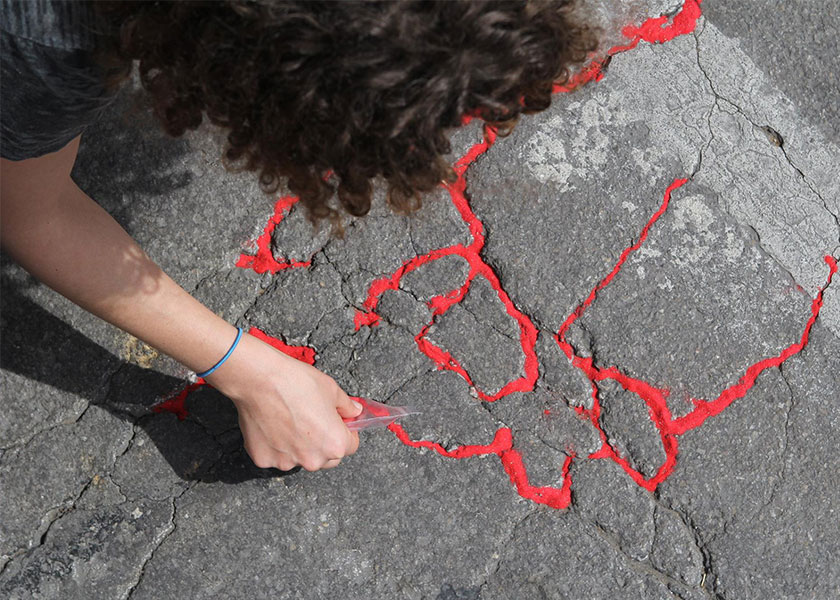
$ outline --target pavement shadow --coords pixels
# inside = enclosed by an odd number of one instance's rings
[[[182,422],[169,413],[154,413],[152,406],[182,389],[187,382],[122,360],[28,298],[26,289],[40,284],[31,276],[22,277],[10,258],[0,253],[2,305],[0,312],[0,368],[85,399],[124,420],[137,424],[147,433],[176,474],[184,480],[219,481],[234,483],[289,474],[278,470],[257,468],[245,452],[233,403],[208,386],[190,395],[188,399],[190,415]],[[144,91],[129,83],[117,95],[110,107],[85,132],[72,175],[78,185],[108,211],[131,234],[132,214],[148,209],[158,196],[164,202],[175,190],[190,186],[194,177],[189,165],[196,151],[187,139],[167,137],[150,110]],[[23,397],[32,397],[32,390],[20,389]]]
[[[125,226],[123,216],[131,213],[133,209],[142,203],[136,202],[137,198],[168,197],[175,190],[188,187],[195,177],[187,166],[187,158],[194,153],[190,143],[186,138],[172,138],[166,134],[151,112],[146,95],[140,90],[128,86],[119,92],[111,105],[84,133],[72,175],[79,187],[98,202]]]
[[[179,478],[186,481],[238,483],[253,479],[272,478],[294,473],[256,467],[245,452],[238,426],[236,410],[230,401],[208,386],[192,394],[188,400],[190,415],[182,422],[170,413],[156,413],[151,409],[156,403],[183,388],[184,380],[126,362],[94,342],[31,300],[25,293],[26,288],[36,284],[31,278],[28,282],[14,281],[6,275],[5,268],[0,283],[3,298],[0,313],[0,368],[85,399],[119,418],[140,425]],[[23,399],[34,395],[23,388],[20,392]],[[2,262],[9,265],[8,259],[2,256]]]

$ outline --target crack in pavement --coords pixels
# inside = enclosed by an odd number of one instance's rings
[[[789,399],[786,403],[785,420],[783,428],[782,447],[780,453],[780,464],[777,476],[777,480],[772,487],[768,499],[756,512],[756,514],[764,510],[773,503],[779,490],[783,484],[787,474],[788,466],[787,457],[790,438],[791,416],[796,403],[793,389],[784,373],[783,365],[779,365],[778,371],[789,393]]]
[[[355,315],[356,330],[377,326],[382,318],[375,312],[380,298],[385,291],[400,289],[403,276],[427,263],[449,256],[460,256],[471,268],[462,286],[431,298],[427,304],[433,311],[432,319],[415,337],[418,349],[434,361],[438,369],[455,371],[485,403],[497,401],[512,393],[532,391],[539,376],[539,363],[535,352],[537,329],[532,319],[518,310],[506,292],[496,272],[481,256],[487,233],[483,223],[470,208],[467,192],[466,173],[470,166],[492,147],[496,139],[496,130],[485,127],[484,139],[474,145],[455,165],[456,181],[445,186],[456,209],[469,230],[471,241],[437,249],[409,259],[390,275],[374,279],[369,285],[367,298]],[[619,272],[627,258],[643,244],[650,229],[668,208],[672,193],[687,183],[688,179],[675,179],[665,192],[663,202],[644,227],[636,241],[623,251],[612,271],[597,283],[585,300],[581,301],[553,337],[571,364],[590,380],[592,407],[574,407],[575,411],[589,421],[601,437],[602,447],[585,459],[608,459],[617,463],[637,485],[652,491],[673,472],[676,462],[679,435],[698,427],[750,391],[760,372],[779,365],[804,347],[822,304],[822,296],[837,268],[834,257],[825,257],[829,272],[826,282],[812,303],[811,314],[800,340],[781,350],[779,354],[762,360],[748,367],[738,382],[725,388],[716,399],[693,399],[694,409],[684,416],[673,418],[667,405],[668,390],[657,388],[645,381],[628,376],[614,366],[598,366],[595,355],[582,356],[565,337],[571,326],[580,324],[578,319]],[[426,337],[438,317],[463,300],[476,277],[483,277],[493,289],[509,315],[518,324],[524,360],[524,375],[509,382],[492,395],[480,389],[458,360]],[[611,443],[600,421],[599,381],[613,380],[626,390],[636,394],[648,407],[652,421],[659,432],[666,459],[652,478],[641,474]],[[398,423],[389,427],[402,443],[434,450],[443,456],[457,458],[496,454],[519,494],[536,502],[559,508],[566,508],[571,500],[569,470],[572,461],[580,457],[567,456],[563,468],[563,484],[559,487],[536,487],[530,483],[522,457],[515,447],[512,430],[507,427],[499,428],[490,444],[464,445],[453,449],[427,440],[413,441]],[[717,99],[714,84],[703,69],[695,29],[700,18],[699,1],[688,0],[676,15],[648,20],[639,27],[625,29],[630,44],[610,49],[610,55],[634,48],[642,41],[663,43],[681,35],[694,34],[698,63]],[[583,83],[603,79],[605,61],[595,62],[574,76],[568,85],[556,88],[558,92],[568,91]],[[265,229],[272,232],[284,214],[281,209]],[[285,198],[277,203],[285,211],[292,205],[293,199]],[[182,391],[182,399],[203,382],[198,382]],[[295,267],[288,261],[279,261],[286,269]]]
[[[690,536],[694,547],[699,553],[703,561],[703,566],[701,580],[697,587],[703,591],[708,597],[714,600],[719,600],[720,598],[715,590],[717,577],[713,567],[713,561],[711,553],[707,546],[708,542],[704,543],[700,531],[689,516],[667,504],[660,496],[658,491],[653,493],[652,498],[656,507],[670,514],[675,517],[677,521]],[[709,590],[706,586],[707,579],[712,586],[712,590]],[[709,542],[713,541],[716,538],[712,538]]]
[[[599,450],[585,457],[570,456],[567,451],[559,448],[538,436],[538,441],[553,449],[567,454],[563,468],[563,485],[558,488],[547,487],[539,488],[529,483],[526,468],[516,449],[515,432],[511,427],[494,414],[492,403],[515,391],[526,392],[533,391],[536,379],[531,382],[529,368],[524,368],[526,372],[522,389],[496,394],[482,393],[479,404],[501,427],[496,432],[493,440],[486,445],[453,444],[447,441],[411,440],[401,427],[395,426],[391,429],[400,441],[410,446],[430,449],[444,456],[458,459],[491,454],[497,455],[506,473],[518,493],[536,503],[542,503],[554,508],[565,508],[571,504],[571,481],[568,470],[573,460],[599,459],[611,459],[618,463],[637,484],[646,489],[653,490],[657,508],[668,511],[679,517],[679,521],[691,535],[694,545],[704,560],[701,586],[693,588],[666,571],[656,567],[647,560],[635,559],[623,550],[616,536],[602,528],[598,523],[580,518],[593,528],[598,538],[605,542],[634,572],[654,579],[668,587],[682,590],[699,589],[709,598],[723,599],[723,595],[717,591],[718,583],[714,561],[708,546],[717,536],[704,543],[697,528],[689,517],[661,502],[656,491],[657,485],[669,475],[672,470],[660,471],[652,478],[646,478],[615,450],[600,418],[598,381],[609,379],[617,381],[623,389],[631,391],[647,404],[653,421],[660,433],[668,458],[663,468],[672,457],[675,465],[677,453],[676,438],[683,433],[701,425],[709,418],[724,410],[728,404],[747,393],[760,373],[769,368],[777,368],[789,390],[790,396],[785,415],[784,432],[781,454],[786,455],[790,443],[792,414],[795,407],[794,393],[784,373],[784,361],[806,347],[809,330],[818,317],[821,304],[816,301],[811,305],[811,318],[806,325],[799,343],[795,343],[782,350],[778,356],[755,364],[748,368],[738,383],[725,389],[716,400],[694,399],[696,420],[686,419],[689,415],[675,419],[663,410],[657,395],[667,396],[667,389],[658,390],[646,382],[626,376],[616,367],[603,367],[596,352],[595,340],[577,319],[596,298],[597,292],[605,287],[619,271],[627,254],[623,254],[613,272],[599,282],[592,291],[589,298],[580,300],[574,312],[559,330],[541,324],[534,318],[518,311],[512,301],[505,308],[513,308],[519,316],[507,312],[520,326],[521,336],[519,340],[498,328],[494,321],[486,324],[509,340],[521,342],[527,363],[529,357],[530,330],[523,324],[526,320],[538,332],[550,332],[572,365],[587,376],[592,385],[591,407],[574,407],[564,398],[569,407],[584,416],[588,416],[594,427],[602,437],[602,445]],[[413,334],[407,327],[390,322],[376,313],[376,302],[368,302],[373,299],[378,300],[387,289],[399,289],[411,295],[418,302],[422,302],[415,293],[400,286],[402,276],[425,262],[435,260],[447,254],[434,255],[448,248],[443,248],[421,255],[415,240],[413,227],[408,227],[408,240],[415,255],[389,277],[384,278],[386,285],[381,290],[375,290],[376,278],[382,276],[363,269],[370,276],[371,284],[367,301],[361,304],[353,302],[345,285],[350,283],[350,276],[341,271],[330,257],[332,239],[315,251],[308,260],[289,259],[276,256],[275,236],[278,227],[298,199],[288,196],[277,200],[274,211],[257,242],[257,253],[253,255],[242,253],[235,266],[242,268],[252,268],[255,272],[268,275],[279,275],[281,271],[299,268],[309,268],[322,264],[329,264],[341,280],[340,292],[349,306],[356,308],[356,330],[375,327],[381,321]],[[705,77],[714,99],[705,117],[705,122],[709,135],[699,149],[696,163],[687,179],[693,179],[701,170],[716,139],[713,121],[716,111],[729,113],[727,107],[731,107],[754,127],[765,131],[770,126],[760,126],[754,121],[735,103],[719,94],[701,59],[700,37],[705,29],[705,21],[700,31],[693,30],[698,67]],[[151,548],[143,557],[133,582],[124,592],[123,599],[127,600],[134,596],[147,574],[147,568],[162,545],[178,528],[178,501],[200,482],[193,482],[174,496],[170,496],[171,506],[169,518],[165,528],[156,535]],[[440,348],[429,347],[422,331],[415,339],[421,352],[430,351],[444,361],[430,357],[440,369],[453,370],[461,376],[471,388],[477,390],[475,383],[467,372],[450,353]],[[436,313],[424,333],[429,333],[437,317],[456,304],[461,303],[469,288],[469,284],[476,275],[471,272],[464,286],[434,297],[427,303]],[[206,384],[200,379],[183,388],[174,402],[169,399],[156,407],[156,411],[169,410],[183,419],[188,417],[185,402],[191,392]],[[304,346],[290,346],[278,338],[273,338],[262,332],[254,333],[281,350],[311,364],[315,362],[315,349]],[[459,209],[465,222],[470,228],[473,243],[478,239],[478,231],[484,240],[490,234],[483,230],[483,224],[470,210],[465,185],[459,192],[464,202]],[[780,136],[777,144],[786,162],[798,175],[840,226],[837,214],[832,213],[826,200],[809,178],[789,157]],[[496,279],[496,285],[491,284],[499,295],[504,294],[505,283],[498,274],[498,270],[481,256],[482,245],[467,242],[459,245],[466,252],[477,248],[476,255]],[[503,553],[496,551],[485,565],[485,576],[479,586],[479,594],[497,574],[503,563]],[[91,484],[93,478],[87,482],[66,511],[53,515],[40,537],[40,546],[45,543],[54,524],[75,509],[75,505]],[[278,289],[283,279],[278,276],[270,279],[240,316],[240,320],[246,320],[253,314],[260,296]],[[514,524],[507,536],[498,543],[498,548],[505,548],[515,537],[517,531],[538,511],[536,506]],[[487,138],[472,148],[485,144],[484,148],[467,161],[459,160],[462,170],[459,176],[463,177],[470,165],[492,146],[494,133],[488,130]],[[779,467],[778,480],[771,489],[769,499],[760,510],[772,504],[783,483],[789,467],[785,462]],[[596,69],[584,70],[582,76],[576,78],[576,86],[585,81],[596,81],[603,77],[606,68],[605,64]],[[572,323],[583,331],[582,343],[590,345],[587,351],[581,348],[581,343],[574,344],[564,339],[565,332],[571,332]],[[136,417],[132,423],[132,434],[121,454],[117,455],[109,470],[113,470],[115,464],[133,445],[138,431],[140,419]],[[661,212],[650,220],[637,241],[626,252],[631,252],[643,243],[647,230],[667,208],[667,197]],[[336,309],[331,311],[326,311],[318,318],[315,326],[306,336],[307,343],[326,321],[326,317],[342,309]],[[414,375],[404,382],[384,400],[388,402],[410,383],[418,378],[431,372],[430,369]],[[833,264],[826,256],[826,262],[829,266],[829,275],[817,298],[821,302],[822,293],[827,290],[836,269],[836,259]],[[791,272],[763,246],[759,235],[753,228],[759,248],[769,256],[796,281]],[[218,270],[198,280],[192,291],[198,290],[214,277],[226,271]],[[191,419],[221,446],[220,434],[214,434],[201,420]],[[33,438],[64,424],[58,424],[33,434],[22,447],[28,445]],[[619,50],[623,52],[632,48],[641,41],[653,42],[640,34],[629,47]],[[108,390],[122,367],[121,365],[108,379]],[[352,358],[348,358],[345,366],[347,371],[353,376]],[[90,401],[73,423],[78,422],[90,408]],[[725,402],[717,403],[728,392],[738,386],[742,388],[724,398]],[[479,317],[465,305],[460,305],[480,323]],[[209,470],[213,468],[228,452],[221,452]],[[114,483],[123,496],[122,488],[113,480],[109,471],[105,476]],[[680,187],[676,179],[665,195]],[[343,343],[346,335],[328,343],[327,347],[333,343]],[[477,276],[485,276],[481,266],[470,265],[480,271]],[[540,367],[532,344],[530,349],[534,354],[533,362]],[[685,5],[697,7],[700,3],[689,0]],[[676,23],[675,17],[684,13],[678,12],[667,17]],[[782,164],[778,153],[768,154]],[[412,263],[424,256],[429,257],[427,261]],[[755,369],[769,360],[770,364],[759,369]],[[1,574],[10,561],[0,566]],[[451,198],[456,202],[455,195],[450,187]],[[355,223],[350,223],[348,230],[355,229]],[[540,593],[547,597],[546,592],[540,587]],[[435,354],[434,349],[439,350],[441,354]],[[361,348],[369,343],[366,339]],[[668,40],[653,40],[661,43]],[[724,522],[724,533],[728,524]],[[652,536],[656,536],[655,525]],[[662,30],[662,23],[656,26]]]
[[[126,447],[122,451],[116,450],[113,459],[110,464],[103,469],[103,475],[96,473],[87,480],[76,493],[66,497],[58,504],[51,507],[44,513],[35,532],[31,535],[25,547],[18,547],[9,554],[3,556],[0,565],[0,576],[13,563],[18,559],[29,554],[46,543],[50,531],[55,523],[76,510],[78,502],[91,485],[103,477],[108,477],[110,480],[110,475],[119,457],[125,453],[134,437],[134,432],[126,443]],[[84,411],[71,423],[61,423],[45,431],[50,431],[62,427],[74,427],[94,403],[89,403]],[[26,445],[34,440],[33,436]]]
[[[503,550],[510,545],[516,536],[516,531],[537,513],[538,507],[534,506],[524,516],[515,522],[507,536],[497,544],[490,556],[490,561],[485,566],[485,575],[482,580],[478,585],[478,593],[477,597],[481,598],[481,594],[492,578],[496,576],[502,565],[503,561]]]
[[[826,200],[807,176],[792,160],[789,156],[782,138],[772,125],[760,125],[740,106],[734,101],[721,94],[703,64],[701,56],[700,37],[705,30],[706,22],[704,21],[700,31],[694,31],[693,35],[695,40],[696,60],[698,66],[708,84],[709,88],[714,96],[715,102],[714,106],[721,110],[720,101],[725,102],[757,130],[764,132],[770,139],[772,145],[778,148],[785,160],[816,198],[813,202],[822,206],[826,212],[830,215],[840,231],[840,219],[837,214],[831,211]],[[714,135],[711,123],[712,110],[707,117],[710,133]],[[711,139],[704,149],[709,149]]]
[[[598,539],[606,543],[614,553],[622,558],[626,566],[632,571],[640,575],[653,578],[668,588],[673,593],[672,587],[683,590],[699,589],[711,597],[703,588],[691,586],[665,572],[660,570],[650,563],[649,559],[640,560],[629,555],[622,547],[616,535],[603,528],[599,523],[585,518],[578,513],[579,519],[597,534]]]
[[[146,568],[153,558],[155,554],[165,541],[177,528],[177,502],[184,494],[195,486],[198,482],[192,482],[192,484],[187,486],[178,494],[171,498],[171,510],[168,525],[156,538],[151,549],[143,559],[140,564],[134,581],[126,590],[121,597],[121,600],[129,600],[133,595],[143,580],[146,574]]]
[[[68,426],[72,426],[78,423],[88,411],[92,405],[99,405],[109,397],[113,384],[114,378],[129,364],[124,361],[119,361],[117,366],[109,375],[106,382],[104,392],[100,398],[92,400],[86,400],[82,398],[86,403],[85,407],[74,417],[72,421],[61,421],[35,431],[28,437],[7,446],[0,447],[0,450],[17,452],[28,447],[31,443],[44,434],[53,431],[58,428]]]

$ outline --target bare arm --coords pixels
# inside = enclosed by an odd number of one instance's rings
[[[85,309],[141,339],[198,372],[211,367],[228,350],[236,335],[236,329],[198,302],[166,275],[108,213],[81,191],[69,177],[79,145],[78,138],[56,153],[18,162],[3,160],[0,172],[0,240],[5,251],[41,281]],[[246,446],[257,466],[288,469],[299,464],[310,470],[337,465],[342,457],[355,451],[359,438],[344,427],[340,416],[353,417],[360,411],[330,378],[311,367],[286,356],[247,334],[231,357],[207,381],[235,401]]]

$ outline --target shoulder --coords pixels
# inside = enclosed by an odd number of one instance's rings
[[[70,2],[0,0],[1,27],[0,42],[0,96],[2,103],[0,114],[0,154],[11,161],[32,158],[58,150],[83,132],[109,102],[110,98],[105,88],[103,72],[94,58],[96,35],[90,8],[86,3]]]
[[[5,34],[39,44],[45,47],[63,50],[93,50],[96,46],[96,33],[95,20],[91,5],[86,2],[59,0],[0,0],[0,27]]]

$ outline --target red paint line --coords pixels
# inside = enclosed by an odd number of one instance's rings
[[[423,440],[412,440],[399,423],[388,425],[388,429],[392,431],[401,442],[410,447],[427,449],[432,450],[445,457],[459,459],[495,454],[500,456],[504,453],[512,449],[512,431],[508,428],[501,428],[497,430],[491,443],[486,445],[463,445],[447,451],[440,443]]]
[[[249,268],[260,274],[267,272],[274,274],[285,269],[307,267],[311,266],[311,260],[303,261],[292,259],[277,260],[274,256],[271,249],[272,236],[276,228],[287,215],[293,206],[298,202],[298,198],[293,196],[287,196],[279,198],[275,204],[274,212],[265,227],[263,233],[256,239],[257,249],[257,255],[241,254],[235,266],[242,268]]]
[[[561,473],[563,484],[558,488],[547,486],[535,486],[529,483],[526,469],[520,453],[513,448],[499,455],[505,471],[515,487],[519,495],[536,503],[543,504],[556,509],[565,509],[571,502],[571,477],[569,472],[574,457],[570,455],[565,458]]]
[[[594,459],[610,459],[620,465],[636,483],[651,492],[674,471],[678,452],[678,436],[702,425],[707,419],[720,413],[737,399],[744,397],[755,383],[758,376],[767,369],[777,367],[804,348],[808,341],[810,331],[822,307],[824,290],[830,285],[837,268],[837,261],[829,255],[824,258],[830,268],[825,285],[818,292],[811,306],[811,315],[799,340],[785,348],[776,356],[764,359],[750,366],[736,384],[726,388],[715,400],[692,399],[696,408],[686,415],[674,420],[667,405],[668,391],[622,373],[617,367],[596,367],[591,357],[579,356],[565,337],[569,328],[595,300],[599,291],[605,288],[617,275],[631,253],[638,250],[647,237],[650,229],[668,208],[672,192],[686,183],[686,179],[677,179],[666,190],[662,204],[645,225],[637,241],[622,252],[615,266],[591,291],[587,298],[576,307],[558,331],[555,340],[575,367],[581,370],[592,383],[592,409],[578,408],[578,413],[584,415],[598,431],[602,442],[601,448],[587,458]],[[600,422],[600,402],[597,382],[610,379],[618,383],[626,390],[635,394],[646,403],[651,420],[658,431],[666,458],[652,477],[646,477],[638,470],[608,442],[608,437]]]
[[[590,357],[579,356],[565,338],[569,327],[596,301],[598,293],[613,281],[631,254],[645,242],[651,228],[668,208],[672,193],[687,182],[678,178],[667,188],[661,205],[645,225],[635,243],[623,250],[612,270],[598,283],[559,328],[555,339],[574,367],[584,373],[591,383],[592,408],[572,407],[597,429],[602,443],[599,450],[582,459],[609,459],[620,465],[637,484],[652,491],[673,472],[678,452],[678,436],[699,426],[748,393],[759,375],[768,368],[777,367],[804,348],[822,306],[823,293],[837,271],[837,261],[832,257],[825,258],[829,271],[826,283],[812,303],[811,315],[799,340],[779,352],[750,366],[736,384],[728,387],[714,400],[693,399],[694,409],[687,415],[674,420],[667,406],[668,391],[622,373],[616,366],[598,367]],[[377,326],[381,319],[375,312],[380,298],[386,291],[399,289],[402,277],[426,264],[447,256],[459,256],[468,262],[469,271],[462,285],[432,298],[429,302],[433,317],[415,337],[416,346],[440,368],[458,373],[469,386],[475,387],[475,382],[456,357],[425,337],[435,320],[463,300],[476,277],[482,277],[489,283],[509,315],[518,324],[523,355],[523,374],[495,392],[477,389],[480,400],[489,402],[496,401],[512,393],[533,391],[538,375],[538,360],[535,350],[537,330],[530,318],[518,310],[503,288],[496,274],[480,255],[485,243],[484,225],[473,212],[466,196],[466,171],[477,159],[491,148],[496,138],[495,131],[487,127],[483,140],[473,146],[455,165],[457,180],[447,187],[452,201],[469,230],[472,241],[468,245],[456,244],[408,259],[394,272],[371,282],[366,299],[353,317],[356,328]],[[666,458],[652,477],[646,477],[612,446],[600,422],[601,412],[598,381],[613,380],[646,403],[650,419],[659,432]],[[571,501],[571,468],[577,457],[571,453],[566,456],[561,471],[562,483],[559,487],[531,485],[521,452],[515,449],[512,431],[506,427],[499,428],[489,444],[467,444],[448,450],[436,442],[411,439],[401,425],[393,424],[388,427],[401,442],[411,447],[428,449],[448,458],[462,459],[493,454],[497,456],[516,491],[523,497],[554,508],[566,508]],[[623,31],[629,42],[609,49],[607,58],[636,47],[640,42],[663,43],[694,31],[701,14],[700,0],[686,0],[681,10],[672,17],[665,16],[649,19],[638,26],[628,26]],[[256,241],[257,255],[242,254],[236,265],[262,273],[309,266],[310,262],[275,258],[271,251],[271,236],[298,199],[285,196],[277,201],[273,215]],[[586,83],[603,79],[606,59],[593,61],[562,86],[556,86],[554,92],[566,92]],[[312,365],[315,361],[315,352],[311,348],[291,346],[252,327],[249,332],[289,355]],[[185,387],[179,394],[155,407],[156,411],[168,410],[183,418],[187,415],[185,403],[189,394],[206,383],[201,380]]]
[[[818,292],[811,305],[811,314],[799,341],[791,344],[775,356],[764,359],[748,367],[746,371],[737,383],[727,388],[715,399],[710,401],[694,399],[695,409],[687,415],[670,422],[670,432],[678,435],[701,426],[709,417],[716,416],[736,400],[745,396],[755,383],[759,375],[767,369],[779,367],[788,359],[798,353],[807,345],[811,330],[822,308],[824,291],[830,284],[838,269],[837,260],[831,256],[825,256],[824,260],[829,267],[829,271],[825,285]]]
[[[314,349],[306,346],[300,346],[290,345],[277,338],[271,337],[255,327],[251,327],[247,333],[267,343],[276,349],[291,357],[311,365],[315,364],[316,353]]]
[[[191,393],[205,386],[211,386],[204,379],[199,378],[194,382],[189,384],[172,396],[154,405],[151,410],[156,413],[170,412],[176,415],[180,420],[184,420],[188,415],[186,404],[187,399]],[[248,334],[262,340],[283,353],[314,366],[316,354],[313,349],[305,346],[296,346],[287,344],[281,340],[268,335],[254,326],[248,330]]]
[[[193,392],[208,384],[200,377],[196,382],[188,384],[184,388],[174,395],[152,406],[152,411],[155,413],[169,412],[175,414],[179,420],[184,420],[188,415],[188,411],[186,407],[186,401],[189,395]]]
[[[692,33],[702,13],[700,6],[702,0],[685,0],[683,7],[670,19],[665,15],[655,18],[648,19],[638,26],[630,25],[622,29],[622,34],[628,41],[624,44],[614,46],[607,50],[605,58],[593,58],[590,63],[581,70],[570,77],[569,81],[562,85],[558,84],[553,87],[553,93],[568,92],[588,83],[601,81],[605,75],[605,71],[609,58],[617,54],[629,51],[636,48],[640,42],[656,43],[663,44],[680,36]]]
[[[685,0],[684,5],[671,19],[664,15],[657,18],[648,19],[638,27],[631,25],[623,28],[622,35],[632,41],[627,45],[614,48],[615,52],[628,50],[634,48],[641,41],[661,44],[672,40],[679,36],[692,33],[696,29],[696,24],[702,13],[700,6],[702,0]]]
[[[676,179],[667,189],[662,203],[654,215],[645,225],[636,243],[625,249],[620,256],[618,261],[610,273],[599,282],[592,290],[587,298],[568,317],[559,330],[559,340],[564,340],[567,329],[593,302],[598,292],[607,286],[618,273],[630,254],[639,248],[647,238],[650,228],[666,211],[670,202],[672,192],[687,183],[688,179]],[[564,351],[570,358],[571,355],[564,346]]]
[[[532,391],[538,377],[538,361],[535,349],[537,329],[529,318],[518,310],[502,287],[497,275],[480,255],[485,241],[484,226],[472,210],[465,195],[466,187],[465,173],[468,167],[492,146],[496,139],[495,131],[488,128],[482,141],[474,145],[455,165],[456,181],[447,186],[452,201],[469,230],[472,240],[467,246],[460,244],[434,250],[406,261],[393,274],[373,281],[369,287],[367,297],[354,318],[356,328],[377,325],[380,320],[375,310],[381,297],[386,291],[398,289],[403,277],[423,265],[446,256],[460,256],[469,264],[469,271],[464,283],[457,289],[448,291],[431,299],[429,305],[433,312],[432,320],[424,326],[415,338],[418,349],[435,363],[438,369],[452,371],[460,375],[477,393],[482,400],[492,402],[514,392]],[[478,388],[461,363],[449,352],[439,347],[426,337],[429,330],[441,315],[463,300],[476,277],[483,277],[496,293],[507,313],[517,324],[520,330],[520,342],[523,353],[523,375],[506,383],[498,391],[489,391]]]

